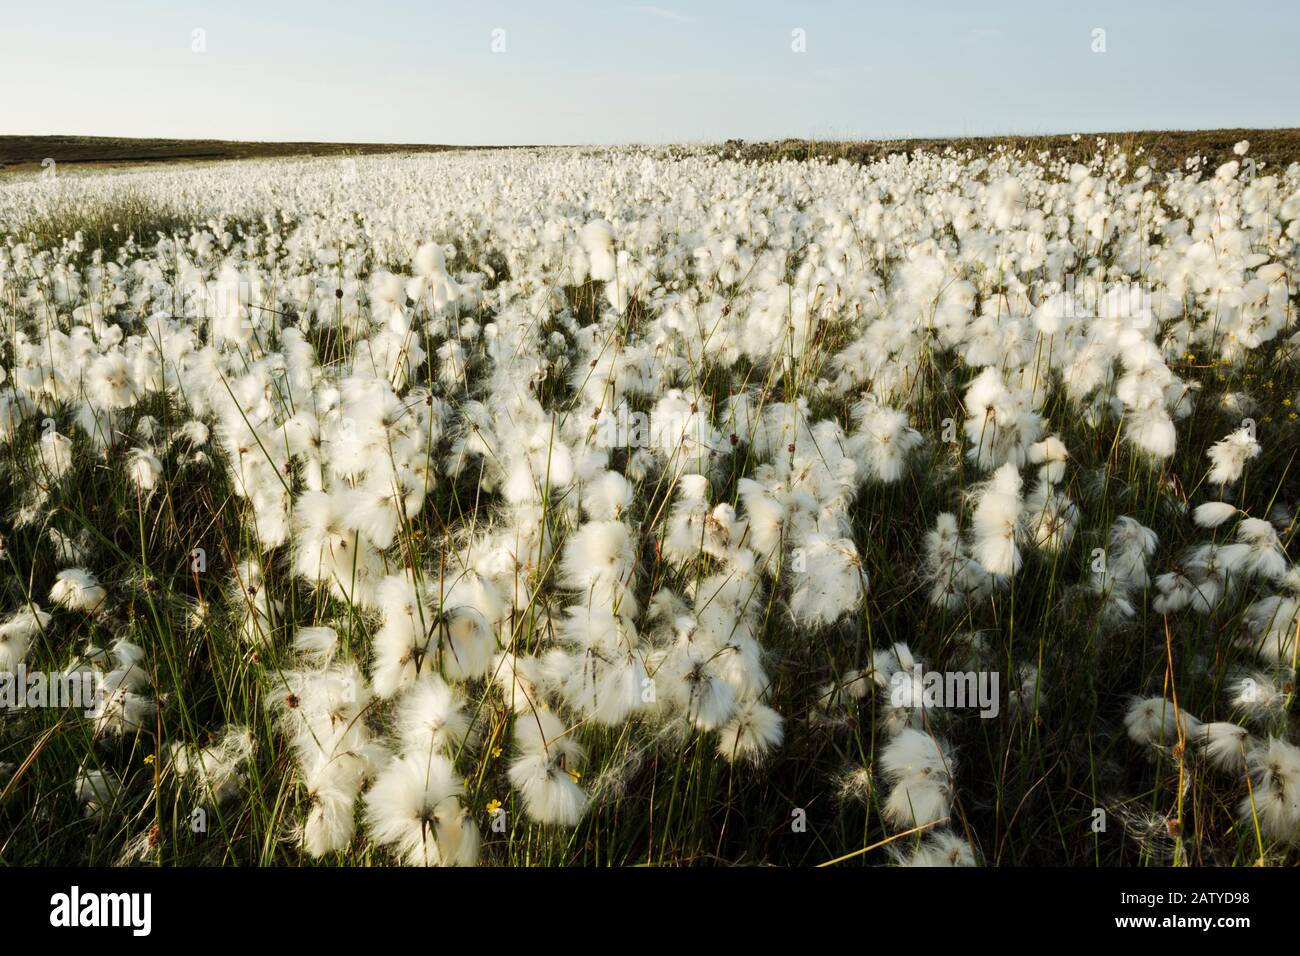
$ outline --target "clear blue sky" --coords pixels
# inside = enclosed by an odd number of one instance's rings
[[[842,2],[553,0],[452,2],[441,0],[2,0],[0,18],[0,132],[466,144],[676,142],[793,137],[833,138],[1300,125],[1300,3],[1290,0],[1019,2]],[[793,52],[795,29],[806,31],[806,53]],[[1105,30],[1105,53],[1092,52],[1097,28]],[[504,31],[504,52],[492,52],[494,29]],[[194,52],[196,30],[204,31],[205,51]]]

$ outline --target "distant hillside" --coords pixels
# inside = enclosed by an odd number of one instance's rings
[[[1087,159],[1094,153],[1096,136],[1123,144],[1130,153],[1139,146],[1165,170],[1194,154],[1206,155],[1212,167],[1233,158],[1232,147],[1243,138],[1251,142],[1250,155],[1260,162],[1279,167],[1300,161],[1300,129],[1229,129],[1198,131],[1153,131],[1083,134],[1077,142],[1068,134],[842,141],[789,139],[761,142],[729,140],[714,147],[726,158],[764,161],[820,157],[869,162],[896,153],[948,148],[984,150],[1003,144],[1019,149],[1050,150],[1055,154]],[[71,165],[152,163],[303,156],[331,156],[494,148],[452,146],[437,144],[376,144],[308,142],[257,142],[180,139],[149,139],[73,136],[0,136],[0,167],[38,167],[46,157]]]
[[[1054,154],[1087,159],[1095,153],[1095,140],[1099,136],[1124,145],[1130,154],[1140,146],[1145,156],[1157,158],[1160,169],[1168,169],[1193,155],[1206,155],[1212,168],[1233,158],[1232,147],[1243,138],[1251,143],[1249,154],[1258,162],[1283,167],[1300,160],[1300,128],[1282,129],[1226,129],[1195,131],[1149,131],[1082,134],[1077,142],[1068,134],[847,141],[823,141],[791,139],[763,142],[731,140],[719,147],[721,154],[728,158],[765,161],[819,157],[840,158],[866,163],[897,153],[909,154],[919,150],[937,151],[947,148],[985,150],[1000,144],[1027,150],[1051,150]]]
[[[0,136],[0,166],[39,165],[47,156],[60,164],[116,164],[308,156],[352,155],[403,152],[430,152],[464,147],[430,144],[371,144],[304,142],[255,142],[177,139],[146,139],[74,136]]]

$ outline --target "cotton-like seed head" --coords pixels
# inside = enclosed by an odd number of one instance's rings
[[[1194,510],[1193,519],[1198,526],[1204,528],[1216,528],[1232,518],[1237,514],[1237,507],[1223,502],[1207,502],[1200,505]]]
[[[717,753],[728,761],[746,760],[757,761],[779,746],[783,738],[783,722],[780,714],[768,706],[757,701],[747,701],[740,704],[735,715],[720,729],[717,747]]]
[[[1162,745],[1169,748],[1180,741],[1180,725],[1184,739],[1201,728],[1201,722],[1185,711],[1175,711],[1174,703],[1159,697],[1135,700],[1128,709],[1124,721],[1127,734],[1134,742],[1145,745]]]
[[[106,598],[106,591],[89,570],[82,568],[69,568],[59,572],[50,593],[50,602],[71,610],[81,611],[89,613],[98,610]]]

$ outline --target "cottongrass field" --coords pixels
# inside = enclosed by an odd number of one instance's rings
[[[1098,138],[1090,162],[1007,148],[919,151],[873,162],[733,161],[707,149],[515,150],[180,166],[0,182],[0,673],[81,674],[101,689],[89,706],[12,706],[0,713],[0,860],[7,864],[680,865],[1288,865],[1300,840],[1300,748],[1292,718],[1300,594],[1295,554],[1300,167],[1255,162],[1244,140],[1228,163],[1163,166]],[[933,674],[996,690],[984,707],[934,692]]]

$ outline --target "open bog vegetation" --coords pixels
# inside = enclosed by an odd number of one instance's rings
[[[1052,148],[912,148],[905,154],[819,156],[713,148],[513,150],[235,162],[0,183],[0,855],[5,864],[816,865],[1270,865],[1296,863],[1300,829],[1300,745],[1293,715],[1300,591],[1296,562],[1300,165],[1237,140],[1207,163],[1193,147],[1174,160],[1138,144],[1076,139]]]
[[[0,169],[22,173],[42,172],[47,160],[55,160],[60,170],[111,165],[166,164],[180,161],[205,162],[240,159],[259,159],[310,156],[351,156],[380,153],[437,152],[451,147],[435,145],[299,142],[250,142],[215,140],[41,135],[34,136],[0,135]]]

